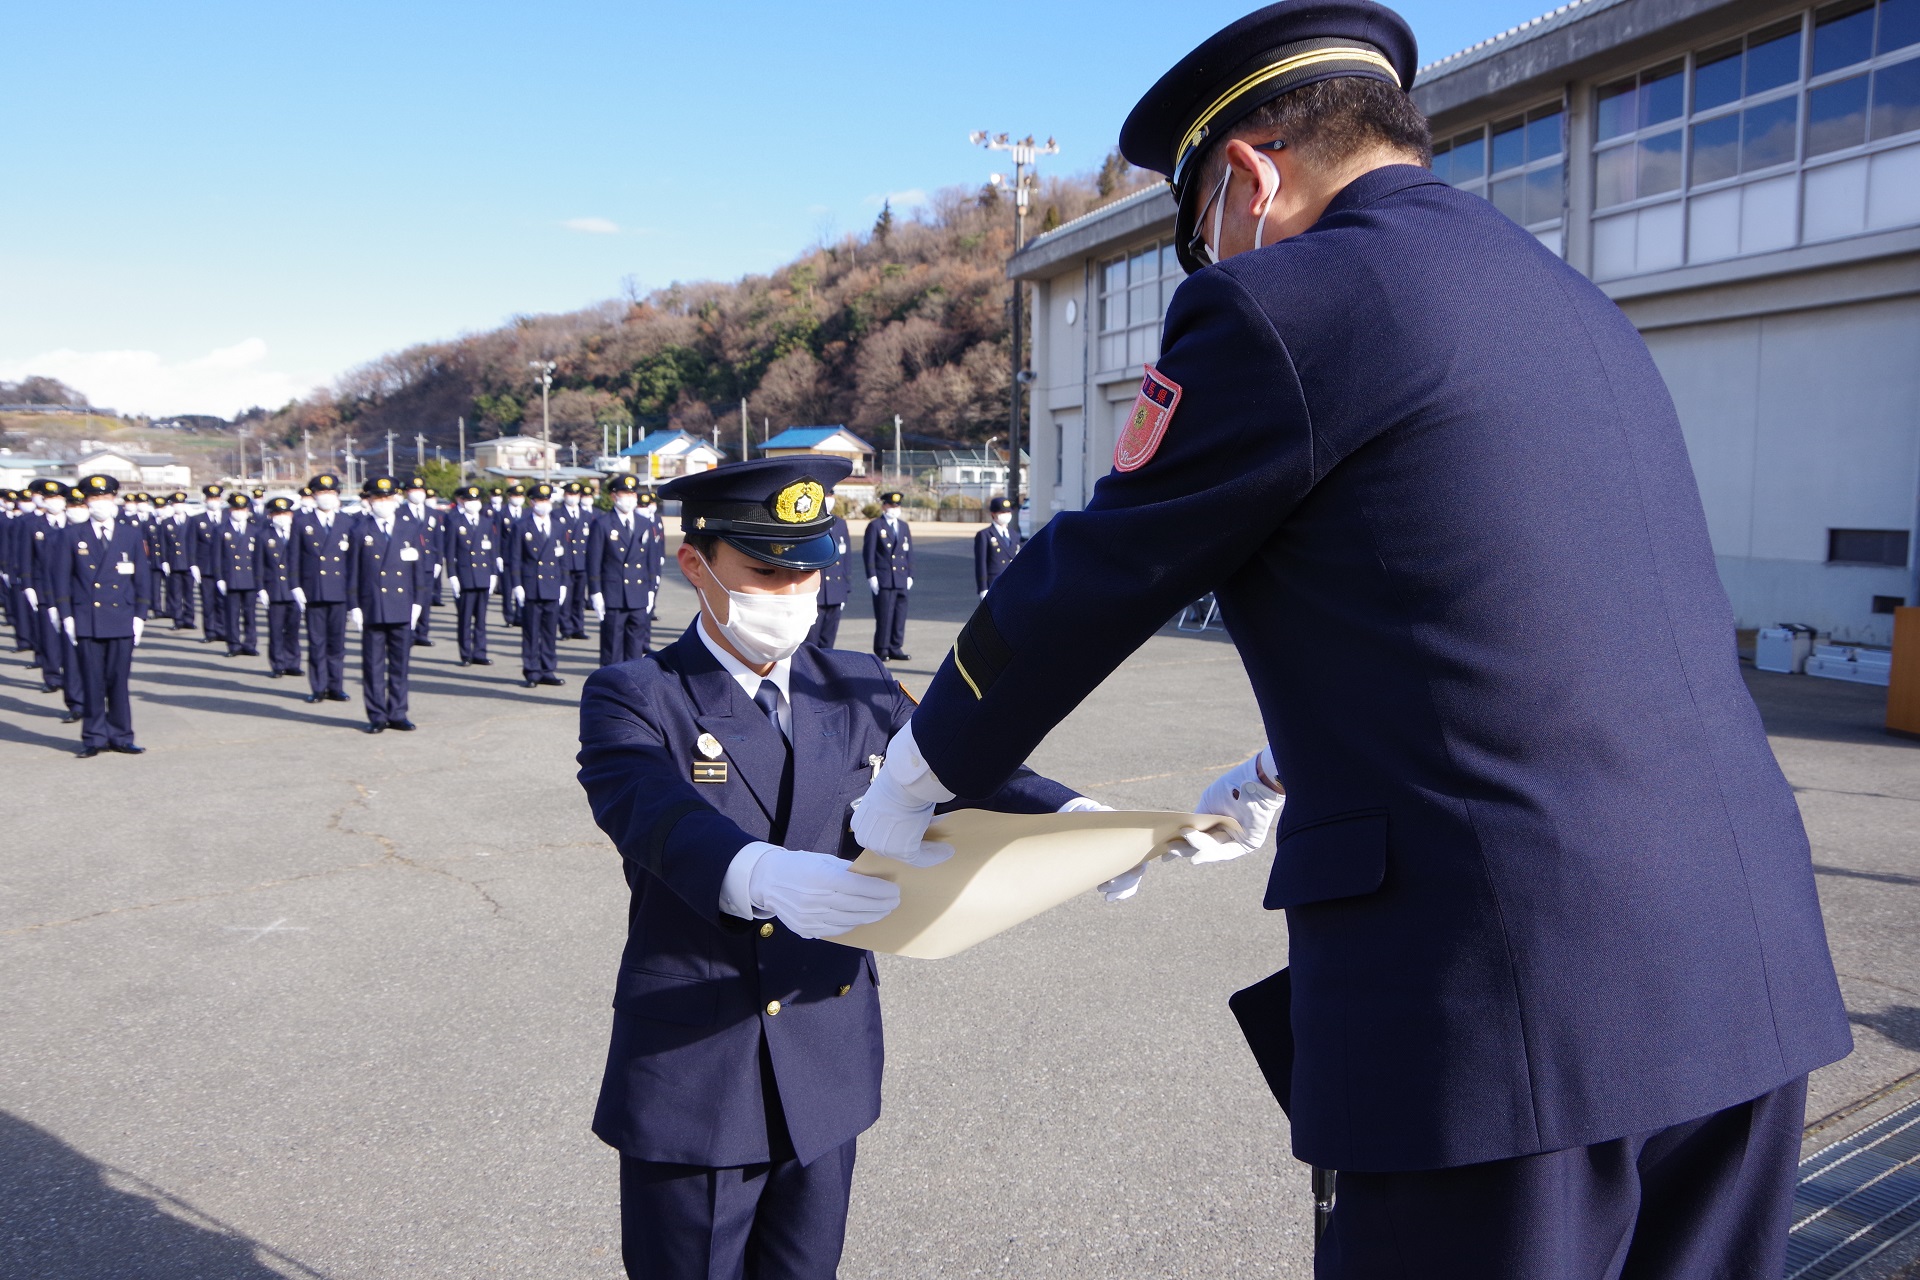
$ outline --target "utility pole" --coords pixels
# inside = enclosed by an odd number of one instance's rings
[[[390,430],[386,434],[386,474],[391,477],[394,472],[394,442],[396,438],[396,433]]]
[[[529,366],[538,371],[537,380],[542,388],[543,446],[543,479],[550,481],[552,477],[553,455],[551,443],[549,393],[557,363],[550,361],[530,361]]]
[[[746,398],[743,397],[740,402],[742,453],[742,461],[750,460],[748,404]]]
[[[578,469],[578,448],[577,443],[569,443],[571,464],[574,469]]]
[[[302,441],[306,472],[310,476],[313,470],[313,456],[309,429],[303,427],[302,434]]]
[[[342,454],[344,468],[347,474],[347,484],[350,491],[355,485],[354,465],[355,461],[355,438],[349,435],[346,439],[345,447]]]
[[[425,458],[424,454],[425,444],[425,437],[423,433],[416,433],[416,467],[424,465]]]
[[[459,450],[457,458],[459,473],[464,479],[466,462],[465,455],[465,438],[464,415],[458,417],[458,442]]]
[[[1020,474],[1022,408],[1022,388],[1033,376],[1025,369],[1023,285],[1015,278],[1012,283],[1012,370],[1008,445],[1009,465],[1008,495],[1017,532],[1024,536],[1021,517]],[[990,150],[1012,151],[1015,168],[1013,187],[1015,218],[1014,253],[1017,257],[1024,244],[1024,225],[1036,179],[1030,171],[1036,164],[1038,156],[1058,154],[1058,145],[1051,136],[1044,145],[1037,145],[1031,134],[1021,141],[1012,141],[1006,133],[991,137],[985,132],[977,131],[969,136],[973,143]],[[990,182],[998,188],[1005,180],[1000,174],[990,176]]]
[[[903,469],[902,464],[902,416],[896,413],[893,417],[894,433],[894,454],[896,483],[901,482]]]

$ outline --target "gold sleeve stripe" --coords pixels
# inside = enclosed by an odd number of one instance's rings
[[[961,661],[956,647],[952,654],[955,668],[972,691],[977,700],[983,700],[983,695],[977,683]]]

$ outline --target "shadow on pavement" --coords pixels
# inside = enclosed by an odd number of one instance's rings
[[[1906,887],[1920,886],[1920,877],[1892,872],[1869,872],[1815,863],[1814,870],[1817,875],[1864,880],[1880,883]]]
[[[1920,1008],[1906,1005],[1893,1005],[1878,1013],[1849,1012],[1849,1020],[1853,1025],[1867,1028],[1878,1033],[1894,1045],[1911,1052],[1920,1052]]]
[[[325,1280],[319,1272],[238,1233],[143,1180],[85,1156],[50,1133],[15,1116],[0,1112],[0,1275],[45,1280],[274,1280],[290,1275]]]
[[[1885,732],[1887,693],[1885,688],[1807,676],[1759,671],[1743,664],[1742,674],[1759,710],[1767,732],[1772,736],[1872,745],[1920,751],[1920,741],[1902,738]]]

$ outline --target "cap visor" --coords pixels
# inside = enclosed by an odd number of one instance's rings
[[[838,560],[838,547],[830,531],[798,542],[752,538],[729,534],[720,535],[723,541],[751,558],[780,567],[804,571],[823,569]]]

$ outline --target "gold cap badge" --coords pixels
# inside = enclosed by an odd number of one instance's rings
[[[798,480],[779,492],[774,501],[774,513],[781,522],[792,524],[807,523],[818,518],[824,504],[826,490],[818,483],[811,480]]]

